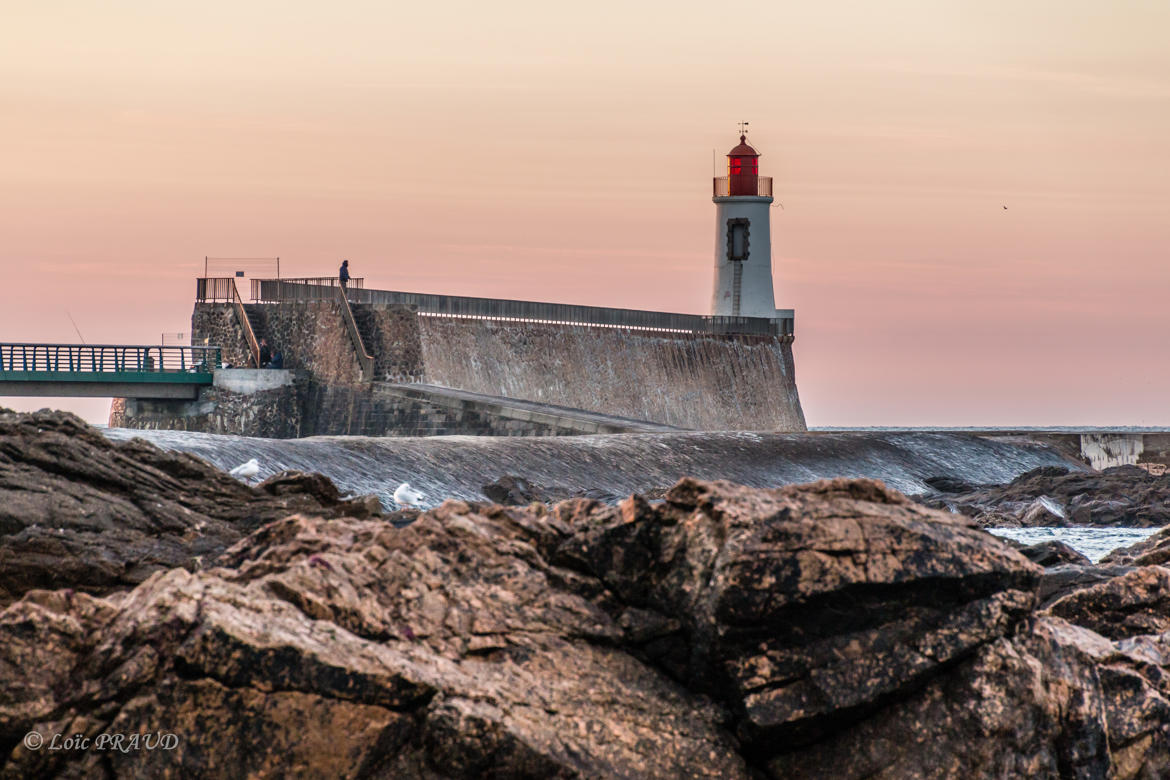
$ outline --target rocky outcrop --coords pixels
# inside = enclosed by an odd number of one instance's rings
[[[1107,777],[1111,761],[1104,695],[1094,679],[1095,661],[1080,645],[1086,635],[1096,641],[1106,640],[1059,621],[1028,620],[1017,634],[981,645],[972,657],[948,673],[928,680],[923,689],[897,701],[850,730],[836,733],[805,750],[775,757],[768,765],[770,775],[779,778],[900,778]]]
[[[1170,565],[1170,526],[1159,531],[1142,541],[1130,546],[1114,550],[1104,557],[1100,563],[1107,564],[1125,564],[1139,566],[1163,564]]]
[[[128,594],[101,599],[67,591],[33,592],[0,614],[0,662],[7,671],[0,703],[0,740],[10,748],[9,773],[199,774],[219,765],[261,775],[487,776],[825,776],[941,776],[960,766],[986,774],[1102,774],[1111,761],[1103,691],[1091,686],[1093,668],[1061,623],[1028,618],[1040,569],[960,519],[925,510],[872,481],[836,481],[770,491],[683,480],[656,506],[635,497],[614,508],[582,499],[559,504],[549,513],[448,502],[402,530],[381,521],[295,517],[267,524],[232,548],[210,570],[159,572]],[[176,750],[116,754],[32,752],[19,741],[25,733],[145,732],[162,725],[180,738]]]
[[[1070,593],[1132,571],[1132,566],[1119,565],[1063,563],[1046,568],[1041,578],[1038,594],[1041,608],[1046,607],[1058,599]]]
[[[837,480],[764,492],[684,479],[658,507],[632,500],[609,522],[578,522],[584,529],[560,545],[555,557],[595,576],[634,612],[626,619],[647,635],[640,651],[651,662],[691,687],[719,696],[736,715],[736,732],[750,754],[765,762],[776,752],[812,742],[861,719],[887,702],[903,696],[977,648],[1006,634],[1032,606],[1039,569],[960,519],[921,510],[904,497],[875,482]],[[664,637],[662,626],[679,626]]]
[[[1155,565],[1137,568],[1120,575],[1071,592],[1054,602],[1048,609],[1050,613],[1091,629],[1107,637],[1121,639],[1146,634],[1159,634],[1170,631],[1170,568]]]
[[[32,590],[0,612],[0,754],[7,757],[0,776],[209,776],[229,769],[238,776],[513,777],[1156,777],[1170,757],[1167,635],[1113,639],[1034,608],[1043,570],[965,518],[926,509],[872,480],[840,480],[769,490],[684,479],[654,504],[636,495],[614,506],[586,499],[520,508],[449,501],[401,529],[383,519],[297,515],[265,522],[201,568],[157,570],[132,589],[96,596],[73,589]],[[157,733],[174,733],[174,750],[39,750],[25,736]],[[330,486],[301,477],[270,482],[259,502],[311,495],[327,504]]]
[[[747,777],[747,767],[722,723],[723,710],[619,649],[624,629],[584,594],[600,587],[569,570],[548,566],[537,549],[547,530],[537,518],[450,503],[401,531],[381,522],[295,517],[266,526],[227,554],[224,568],[195,573],[179,570],[158,574],[124,597],[105,601],[37,591],[0,615],[0,665],[13,671],[0,698],[0,741],[14,751],[8,767],[11,774],[94,773],[110,760],[114,774],[192,776],[227,766],[263,776],[498,777]],[[181,737],[177,750],[112,756],[47,754],[17,744],[26,731],[146,731],[162,726]]]
[[[920,498],[928,506],[961,512],[975,518],[986,527],[1020,527],[1081,525],[1098,526],[1159,527],[1170,525],[1170,475],[1156,476],[1136,466],[1120,466],[1097,472],[1070,471],[1059,467],[1044,466],[1025,473],[1006,485],[983,486],[966,490],[961,483],[951,480],[927,480],[938,492]]]
[[[73,588],[99,594],[136,585],[156,571],[177,567],[199,568],[262,524],[300,511],[331,516],[369,516],[380,511],[376,500],[343,501],[333,483],[318,475],[283,474],[252,488],[190,455],[163,451],[139,439],[120,444],[109,441],[72,414],[40,411],[33,414],[0,413],[0,605],[34,588]]]
[[[483,493],[491,502],[507,506],[524,506],[533,502],[552,503],[573,498],[589,498],[614,504],[622,498],[601,490],[576,491],[562,486],[542,486],[522,476],[505,475],[492,482],[482,486]],[[665,494],[665,490],[644,491],[643,496],[660,498]]]
[[[1021,545],[1019,550],[1025,558],[1045,568],[1068,564],[1076,564],[1080,565],[1091,564],[1090,559],[1065,543],[1058,540],[1050,540],[1030,545]]]

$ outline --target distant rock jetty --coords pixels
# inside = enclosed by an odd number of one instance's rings
[[[0,776],[206,776],[223,770],[254,777],[710,777],[714,778],[1157,777],[1170,763],[1170,634],[1164,617],[1168,570],[1157,563],[1095,567],[1047,550],[1056,566],[1044,569],[964,516],[926,508],[875,481],[838,479],[771,490],[683,478],[656,500],[634,495],[613,506],[587,497],[522,507],[450,500],[399,529],[366,500],[344,501],[317,477],[284,477],[252,489],[197,461],[135,443],[112,445],[69,416],[0,414],[0,583],[14,600],[0,612],[0,728],[5,757]],[[54,735],[174,734],[173,750],[44,750]],[[1074,573],[1053,586],[1052,573],[1068,567],[1102,574],[1088,587]],[[29,510],[53,519],[49,536],[28,530]],[[38,555],[43,561],[35,576],[10,562]],[[523,500],[531,486],[504,486]],[[74,542],[52,547],[52,534]]]
[[[1104,527],[1115,526],[1159,528],[1170,524],[1170,475],[1156,474],[1149,469],[1129,465],[1103,469],[1099,472],[1072,471],[1056,466],[1039,467],[1023,474],[1005,485],[972,485],[950,478],[926,479],[935,492],[922,497],[923,502],[932,507],[949,509],[974,517],[983,527],[1087,526]]]

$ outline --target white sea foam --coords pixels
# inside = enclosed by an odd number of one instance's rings
[[[553,437],[363,437],[329,436],[282,440],[170,431],[113,429],[102,431],[113,440],[142,437],[164,448],[191,452],[226,470],[252,457],[260,459],[265,476],[288,468],[323,473],[343,490],[356,494],[377,493],[387,508],[395,507],[391,493],[407,474],[412,486],[427,496],[422,506],[427,509],[447,498],[483,500],[482,486],[506,475],[520,475],[540,485],[561,487],[574,492],[597,491],[614,499],[645,490],[670,487],[682,476],[729,480],[754,487],[774,487],[832,477],[871,477],[908,494],[928,492],[927,477],[945,476],[980,483],[1002,483],[1039,466],[1079,467],[1049,447],[1017,444],[961,434],[914,432],[833,433],[801,434],[725,432],[646,433]]]

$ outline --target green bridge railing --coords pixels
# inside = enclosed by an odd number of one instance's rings
[[[25,378],[79,378],[114,381],[131,378],[147,381],[162,381],[210,383],[212,371],[223,366],[219,346],[96,345],[25,343],[0,343],[0,378],[11,380]]]

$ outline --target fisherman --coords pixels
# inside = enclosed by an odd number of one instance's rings
[[[346,289],[350,276],[348,266],[348,259],[343,259],[338,275],[340,286],[344,289]]]
[[[265,338],[261,338],[259,345],[259,368],[268,368],[271,360],[271,350]]]

